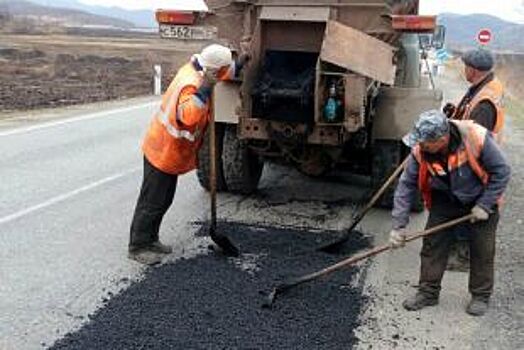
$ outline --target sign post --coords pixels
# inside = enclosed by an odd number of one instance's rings
[[[490,29],[484,28],[479,31],[477,35],[477,41],[482,45],[487,45],[492,39],[492,33]]]

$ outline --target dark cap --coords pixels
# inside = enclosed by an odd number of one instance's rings
[[[494,65],[494,58],[490,51],[486,49],[474,49],[470,50],[463,54],[462,59],[464,64],[480,71],[488,71],[492,69]]]
[[[420,142],[436,140],[445,135],[449,132],[449,123],[447,118],[443,113],[438,110],[431,110],[421,113],[414,127],[410,133],[403,137],[403,141],[407,146],[412,147]]]

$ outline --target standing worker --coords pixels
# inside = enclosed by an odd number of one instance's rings
[[[390,243],[393,249],[404,245],[406,236],[405,228],[409,221],[410,210],[419,188],[429,213],[426,229],[470,213],[476,218],[467,227],[472,233],[469,243],[471,252],[470,259],[469,291],[473,297],[465,310],[468,314],[479,316],[487,312],[489,300],[493,290],[494,274],[495,235],[499,217],[498,203],[508,183],[510,176],[510,168],[503,154],[491,135],[485,128],[470,121],[460,121],[448,120],[444,114],[434,109],[421,114],[412,131],[403,140],[412,150],[407,166],[400,178],[394,197],[394,207],[392,212],[393,228],[390,234]],[[421,253],[421,265],[418,292],[403,302],[404,309],[415,310],[438,304],[442,278],[446,267],[450,244],[453,239],[453,230],[445,230],[441,232],[424,238]]]
[[[502,84],[495,76],[493,71],[494,63],[493,55],[486,49],[475,49],[466,52],[462,57],[464,64],[464,72],[466,80],[471,84],[468,90],[457,106],[451,103],[447,103],[444,108],[444,113],[450,118],[460,120],[472,120],[494,133],[497,140],[501,138],[501,134],[504,124],[504,113],[503,102],[504,90]]]
[[[161,107],[154,117],[143,142],[144,162],[143,182],[131,225],[128,257],[141,263],[151,265],[161,262],[163,256],[172,252],[172,248],[159,242],[159,231],[162,219],[172,203],[176,188],[178,176],[195,169],[198,161],[197,157],[209,120],[210,100],[213,88],[218,81],[231,79],[238,74],[247,59],[247,55],[241,55],[237,63],[233,60],[231,50],[224,46],[213,44],[204,48],[200,54],[196,54],[179,70],[162,99]]]
[[[451,103],[447,103],[443,110],[449,118],[460,120],[471,120],[483,126],[494,134],[495,139],[500,143],[502,140],[502,135],[504,123],[504,115],[503,100],[504,90],[502,84],[495,76],[493,71],[494,63],[494,56],[486,49],[475,49],[467,51],[461,58],[464,64],[464,74],[466,79],[471,85],[457,107]],[[452,245],[450,252],[448,268],[454,270],[467,271],[469,267],[469,251],[467,242],[470,233],[458,230],[456,232],[456,240]]]

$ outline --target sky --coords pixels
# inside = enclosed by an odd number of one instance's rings
[[[420,0],[420,14],[438,14],[444,12],[449,12],[461,14],[484,13],[494,15],[505,20],[524,24],[524,0]],[[205,5],[203,0],[79,0],[87,4],[93,4],[105,6],[117,6],[129,9],[148,9],[167,8],[190,9],[205,9]]]

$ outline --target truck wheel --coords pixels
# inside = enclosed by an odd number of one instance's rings
[[[393,172],[409,153],[409,150],[403,145],[401,141],[387,140],[379,140],[375,142],[373,156],[372,183],[374,189],[378,189]],[[393,182],[378,201],[376,206],[391,209],[393,206],[393,201],[395,189],[398,183],[398,179],[394,182]],[[422,199],[418,191],[416,198],[411,209],[415,212],[422,212],[424,209]]]
[[[203,142],[198,154],[198,158],[197,177],[201,186],[208,191],[210,190],[210,158],[209,137],[209,133],[206,131]],[[226,191],[227,189],[226,184],[224,180],[222,156],[225,125],[216,122],[215,126],[217,147],[216,145],[216,150],[217,180],[217,191]]]
[[[256,190],[261,176],[264,164],[260,157],[250,151],[245,141],[238,139],[236,132],[236,126],[230,125],[225,128],[223,147],[223,165],[224,177],[227,189],[232,193],[249,194]]]

